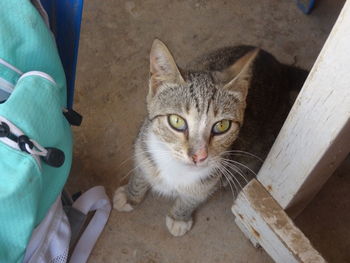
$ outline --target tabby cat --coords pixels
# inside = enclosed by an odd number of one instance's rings
[[[134,154],[135,170],[127,185],[119,187],[114,194],[114,208],[120,211],[130,211],[141,202],[149,188],[162,195],[174,198],[175,202],[166,217],[166,226],[172,235],[181,236],[191,229],[193,222],[192,215],[195,209],[209,197],[221,184],[221,179],[225,178],[230,185],[240,189],[250,172],[257,169],[262,165],[257,155],[264,159],[287,115],[292,102],[291,91],[300,89],[307,75],[307,71],[279,63],[272,55],[258,48],[247,46],[227,47],[200,58],[191,63],[188,70],[179,69],[167,47],[159,40],[154,40],[150,55],[150,69],[149,92],[147,98],[148,115],[140,131],[136,141]]]

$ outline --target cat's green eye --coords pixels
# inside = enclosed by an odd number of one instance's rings
[[[222,120],[218,122],[217,122],[213,125],[212,132],[213,134],[217,135],[222,134],[229,130],[229,129],[231,126],[231,121],[229,120]]]
[[[181,117],[177,115],[173,114],[172,114],[168,116],[168,121],[170,126],[174,129],[182,132],[186,130],[187,128],[187,124],[185,120]]]

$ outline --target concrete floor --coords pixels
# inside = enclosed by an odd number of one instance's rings
[[[180,0],[176,1],[164,0],[125,1],[109,0],[89,0],[85,2],[81,38],[75,100],[75,108],[84,115],[83,126],[74,129],[75,137],[74,165],[68,184],[71,191],[85,190],[95,185],[104,185],[111,197],[115,188],[121,184],[121,180],[132,168],[131,155],[133,142],[145,113],[145,97],[147,92],[148,54],[153,39],[157,37],[164,41],[172,51],[179,65],[183,65],[203,52],[227,45],[250,44],[259,46],[271,52],[281,61],[310,69],[331,29],[345,0],[329,0],[317,1],[318,6],[309,17],[296,8],[294,1],[266,0],[227,1],[223,0]],[[167,231],[164,218],[170,205],[169,201],[150,196],[134,212],[126,214],[113,211],[107,226],[88,262],[236,262],[263,263],[272,261],[264,251],[253,248],[233,222],[234,218],[230,211],[232,196],[228,190],[217,194],[197,211],[194,228],[185,237],[173,238]],[[295,221],[329,262],[350,262],[350,201],[350,167],[349,162],[339,169],[307,209]]]

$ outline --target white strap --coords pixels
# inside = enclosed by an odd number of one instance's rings
[[[25,256],[23,262],[26,263],[34,263],[45,262],[47,257],[53,259],[57,257],[61,257],[65,251],[68,252],[69,246],[68,246],[71,233],[70,230],[68,220],[63,210],[61,199],[61,195],[59,195],[54,203],[51,207],[47,214],[40,224],[35,228],[30,239],[30,241],[26,249]]]
[[[105,188],[101,186],[97,186],[90,189],[84,193],[74,202],[73,207],[79,210],[83,213],[86,214],[91,211],[96,211],[90,222],[81,236],[72,254],[69,263],[85,263],[87,260],[93,248],[105,225],[108,219],[111,209],[111,204],[105,192]]]

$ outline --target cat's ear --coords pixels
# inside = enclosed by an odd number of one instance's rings
[[[248,93],[250,82],[252,78],[252,71],[255,59],[259,53],[260,49],[256,48],[246,54],[236,61],[229,67],[222,71],[218,71],[214,72],[213,76],[216,82],[223,84],[223,88],[233,92],[237,94],[237,97],[241,100],[245,100]]]
[[[158,89],[161,85],[165,83],[180,84],[184,83],[184,80],[170,52],[163,42],[157,39],[155,39],[152,45],[150,56],[150,84],[149,82],[150,90],[150,94],[151,96],[155,95]]]

